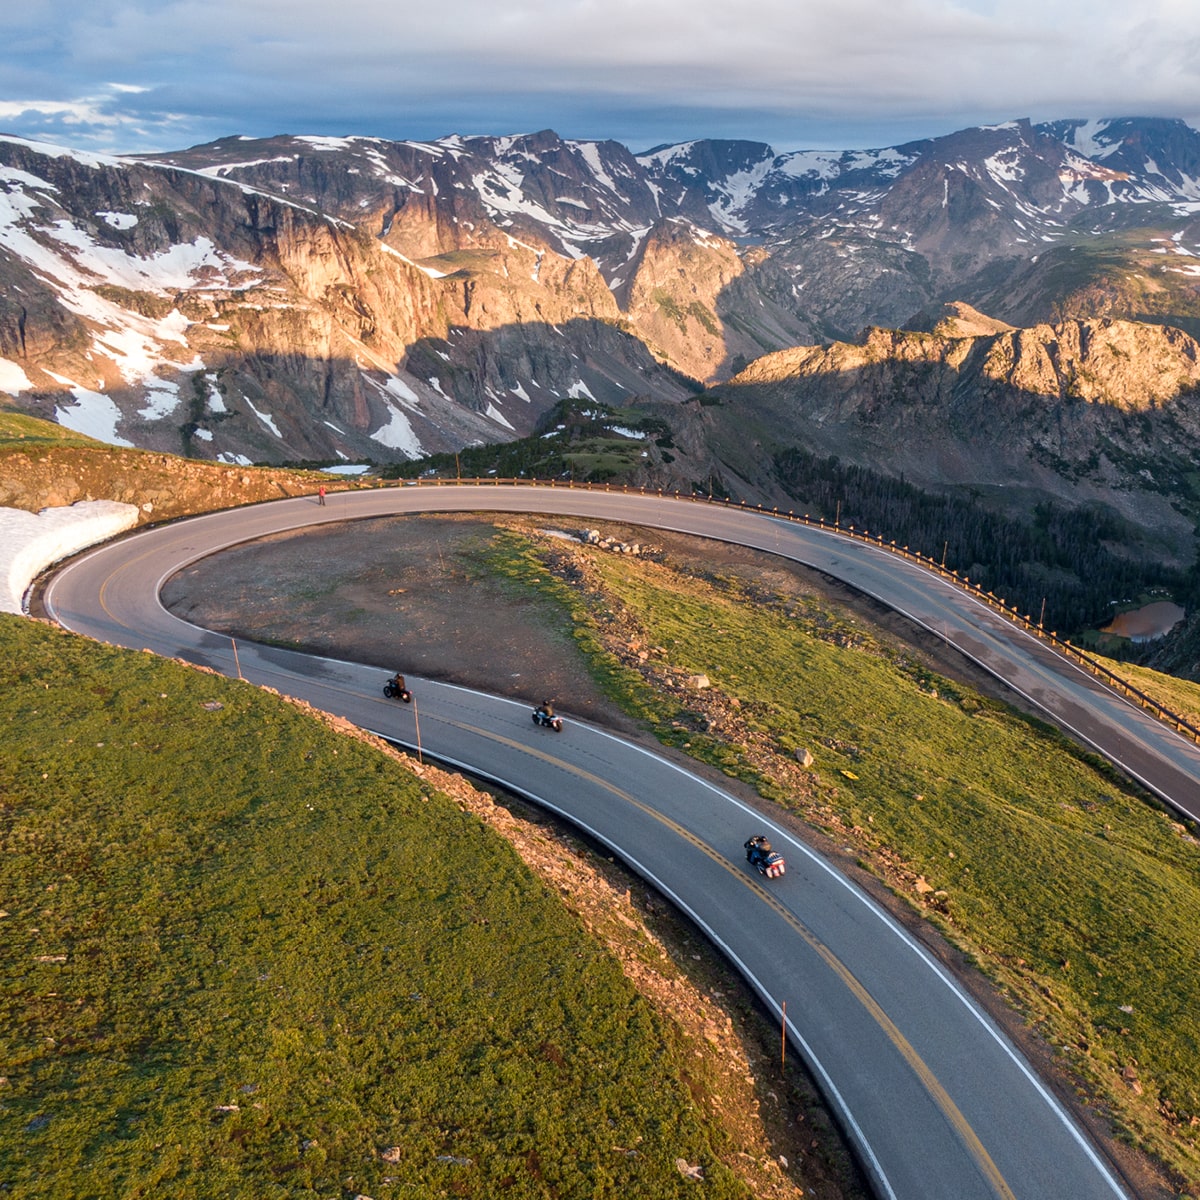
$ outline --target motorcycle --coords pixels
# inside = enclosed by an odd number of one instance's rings
[[[774,850],[767,838],[762,835],[756,835],[744,843],[747,861],[761,874],[769,878],[777,878],[785,873],[785,861],[782,855]]]
[[[386,682],[383,688],[383,692],[384,696],[390,699],[398,698],[405,703],[410,703],[412,700],[412,693],[402,681],[398,682],[394,676]]]
[[[549,714],[543,707],[539,707],[533,710],[532,717],[534,724],[552,729],[556,732],[561,732],[563,727],[563,722],[561,718],[556,715]]]

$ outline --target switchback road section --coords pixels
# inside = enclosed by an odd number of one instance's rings
[[[597,727],[570,720],[561,735],[533,727],[527,705],[410,676],[417,702],[410,707],[383,700],[379,670],[238,641],[190,625],[168,614],[157,598],[162,584],[180,568],[232,545],[320,523],[416,512],[507,511],[622,522],[735,542],[807,563],[893,605],[962,648],[1099,747],[1111,731],[1114,749],[1138,772],[1160,772],[1164,787],[1195,787],[1198,761],[1192,746],[1171,747],[1166,730],[1066,663],[1048,661],[1044,647],[943,580],[877,548],[745,510],[664,498],[569,489],[451,486],[384,489],[336,494],[322,507],[307,497],[190,519],[122,539],[77,559],[52,579],[44,594],[49,612],[61,625],[101,640],[189,661],[268,685],[412,747],[418,718],[424,752],[509,787],[571,820],[607,845],[694,919],[780,1017],[786,1004],[789,1041],[804,1055],[852,1140],[879,1196],[889,1200],[1109,1200],[1126,1195],[1109,1165],[994,1024],[924,950],[847,879],[793,837],[724,791],[668,760]],[[765,882],[742,862],[742,842],[755,832],[764,832],[789,856],[788,874]]]

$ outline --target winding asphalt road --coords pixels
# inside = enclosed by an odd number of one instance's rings
[[[492,510],[554,514],[669,529],[748,545],[811,565],[883,600],[953,642],[1182,809],[1199,815],[1200,751],[939,577],[875,547],[744,510],[656,497],[555,488],[447,486],[335,493],[324,508],[305,497],[190,519],[117,540],[78,558],[53,577],[43,594],[48,610],[61,625],[97,639],[181,659],[277,688],[408,746],[469,769],[560,813],[606,844],[703,927],[778,1016],[786,1003],[788,1036],[813,1070],[856,1148],[878,1196],[898,1200],[1098,1200],[1126,1195],[1113,1170],[1003,1035],[935,961],[877,906],[811,850],[733,797],[674,763],[597,728],[570,719],[562,735],[534,728],[527,705],[410,676],[418,702],[410,708],[382,699],[380,670],[241,642],[181,622],[163,609],[157,596],[165,580],[191,562],[234,544],[315,524],[402,513]],[[766,832],[788,855],[789,873],[767,886],[742,860],[741,844],[750,832]]]

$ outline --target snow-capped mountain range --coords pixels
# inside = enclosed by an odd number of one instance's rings
[[[1118,316],[1200,330],[1200,133],[1178,120],[1020,121],[872,151],[776,153],[760,142],[697,141],[634,154],[616,142],[567,141],[552,133],[415,142],[356,137],[229,138],[173,154],[111,158],[0,136],[0,388],[22,407],[109,441],[232,461],[396,459],[524,434],[561,397],[676,402],[770,351],[855,337],[868,325],[926,327],[945,301],[961,301],[1016,326],[1066,317]]]

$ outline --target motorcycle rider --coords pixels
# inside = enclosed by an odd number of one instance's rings
[[[549,699],[545,699],[541,705],[539,711],[543,713],[546,719],[551,719],[555,716],[553,701]]]
[[[391,685],[395,688],[398,693],[403,693],[407,690],[404,676],[400,672],[395,672],[389,681]]]

